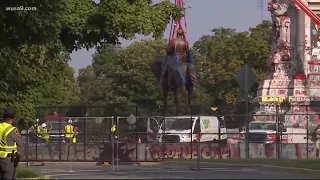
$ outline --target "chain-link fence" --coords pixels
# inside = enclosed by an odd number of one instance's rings
[[[169,107],[165,110],[161,107],[123,107],[119,106],[99,107],[79,107],[39,108],[38,114],[39,124],[46,123],[49,136],[48,143],[31,128],[21,131],[25,145],[25,153],[28,161],[68,161],[72,155],[74,161],[90,161],[101,163],[106,161],[129,162],[161,161],[169,159],[200,159],[255,158],[279,158],[288,159],[317,158],[319,154],[318,148],[320,136],[317,132],[320,120],[316,109],[308,106],[292,106],[290,111],[285,112],[280,109],[273,112],[252,114],[236,113],[230,115],[209,106],[191,106],[187,115],[177,115],[175,107]],[[76,141],[71,147],[65,135],[64,127],[68,124],[68,120],[72,120],[77,132]],[[113,141],[111,134],[112,124],[117,126],[118,138]],[[251,122],[246,126],[247,121]]]

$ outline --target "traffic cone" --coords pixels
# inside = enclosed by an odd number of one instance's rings
[[[139,145],[141,142],[141,137],[139,135],[138,140]]]

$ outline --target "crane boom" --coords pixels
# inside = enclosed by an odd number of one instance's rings
[[[293,0],[291,1],[295,4],[306,14],[316,23],[314,24],[318,24],[319,26],[320,22],[320,18],[307,6],[300,0]]]

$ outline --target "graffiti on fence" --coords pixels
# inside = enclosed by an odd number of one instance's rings
[[[63,144],[53,143],[47,145],[42,143],[40,143],[36,145],[34,144],[29,144],[28,147],[28,156],[29,160],[67,160],[71,158],[74,160],[85,161],[83,160],[92,161],[96,158],[99,157],[99,153],[100,151],[98,146],[96,144],[95,146],[89,145],[85,146],[82,144],[76,144],[71,147],[70,150],[68,144],[64,143]]]
[[[295,159],[312,158],[316,158],[316,149],[314,144],[282,144],[281,147],[281,157],[285,159]],[[277,145],[275,144],[251,144],[249,145],[250,149],[249,154],[250,158],[276,158]],[[239,144],[238,151],[240,152],[238,153],[240,158],[245,158],[245,144]],[[231,149],[231,155],[232,153],[233,155],[232,151],[237,150],[235,149]],[[238,158],[234,156],[233,156],[232,158]]]
[[[115,158],[119,158],[120,162],[133,162],[154,161],[158,161],[166,159],[197,159],[198,157],[197,143],[180,143],[158,144],[152,144],[142,143],[138,144],[134,143],[119,143],[119,149],[114,151]],[[230,143],[226,146],[219,146],[217,143],[199,143],[200,151],[200,159],[239,158],[245,158],[245,143]],[[112,147],[110,143],[106,143],[103,148],[98,145],[91,145],[87,147],[84,155],[84,148],[83,143],[76,148],[76,161],[93,161],[97,162],[112,161]],[[283,159],[289,159],[316,158],[316,149],[314,144],[310,143],[311,144],[281,144],[281,155]],[[249,144],[250,149],[249,154],[250,158],[276,158],[277,150],[276,144]],[[55,147],[53,150],[54,159],[48,153],[44,146],[38,146],[37,155],[37,160],[60,160],[59,157],[59,153],[60,149]],[[67,160],[67,151],[61,151],[61,160]],[[31,149],[34,150],[29,155],[29,160],[35,160],[35,149]]]
[[[152,160],[165,159],[197,159],[198,157],[198,149],[197,144],[186,143],[180,144],[182,143],[178,143],[176,144],[152,145],[149,149]],[[221,147],[216,143],[201,143],[199,149],[200,147],[200,158],[203,159],[209,159],[228,158],[229,156],[229,149],[227,146]]]

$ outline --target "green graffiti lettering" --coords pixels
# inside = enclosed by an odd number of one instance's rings
[[[210,121],[207,119],[206,119],[203,121],[204,125],[204,129],[208,129],[210,125]]]

